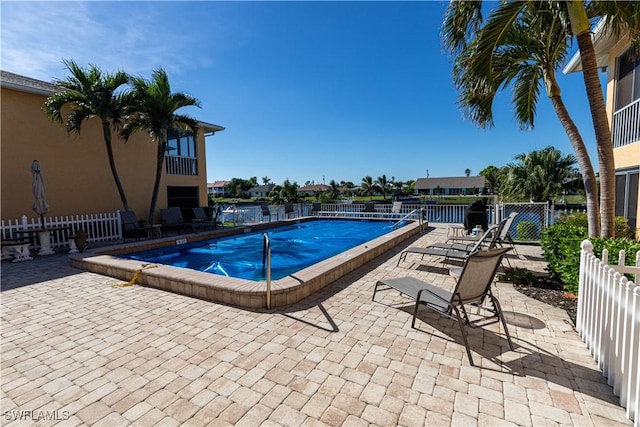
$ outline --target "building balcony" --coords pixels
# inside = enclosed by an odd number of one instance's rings
[[[167,175],[173,175],[198,176],[197,157],[187,157],[179,156],[165,155],[165,170]]]
[[[615,112],[613,117],[612,134],[613,147],[618,148],[640,141],[640,99],[637,99],[636,101]]]

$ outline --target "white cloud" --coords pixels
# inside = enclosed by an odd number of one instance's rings
[[[204,39],[197,32],[203,27],[212,32],[211,19],[202,17],[198,20],[194,13],[189,13],[189,3],[159,2],[8,2],[2,1],[1,64],[2,69],[46,81],[66,76],[62,59],[72,59],[81,65],[92,63],[107,71],[124,70],[130,73],[148,76],[153,68],[164,67],[169,73],[209,65],[213,60],[216,40],[220,46],[221,41],[211,37]]]

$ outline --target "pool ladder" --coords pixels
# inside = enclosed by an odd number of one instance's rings
[[[422,233],[423,229],[424,210],[425,209],[422,208],[418,209],[414,209],[399,220],[393,225],[393,229],[395,229],[399,228],[402,223],[411,217],[412,217],[417,213],[419,213],[418,218],[420,226],[420,230]]]
[[[263,235],[263,253],[262,260],[263,270],[265,271],[266,285],[266,308],[269,309],[271,308],[271,251],[270,240],[266,231]]]

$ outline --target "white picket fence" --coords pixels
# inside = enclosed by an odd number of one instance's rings
[[[64,247],[68,246],[68,238],[76,233],[77,231],[82,230],[87,234],[87,243],[102,243],[116,241],[122,239],[120,222],[120,218],[117,212],[109,213],[91,214],[55,217],[45,216],[44,219],[46,229],[55,229],[51,233],[51,247],[56,248]],[[21,219],[0,221],[0,231],[2,239],[7,239],[24,238],[24,236],[17,233],[18,230],[30,230],[37,231],[43,228],[40,218],[28,218],[24,214]],[[38,248],[39,242],[35,238],[33,244]]]
[[[576,327],[578,332],[589,349],[594,359],[612,387],[615,395],[619,396],[621,406],[626,408],[627,417],[634,421],[634,427],[640,427],[640,370],[638,366],[640,362],[640,286],[636,286],[633,281],[628,280],[625,274],[635,275],[636,284],[640,273],[640,250],[636,255],[636,267],[624,266],[625,253],[621,250],[619,265],[608,265],[608,252],[603,250],[602,261],[594,255],[592,242],[586,240],[581,243],[578,308]]]

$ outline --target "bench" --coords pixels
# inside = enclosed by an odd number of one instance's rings
[[[13,262],[18,262],[25,261],[34,259],[30,255],[30,251],[29,249],[30,243],[28,240],[14,239],[6,239],[1,241],[1,250],[2,248],[1,257],[2,260],[9,259],[13,258]]]

